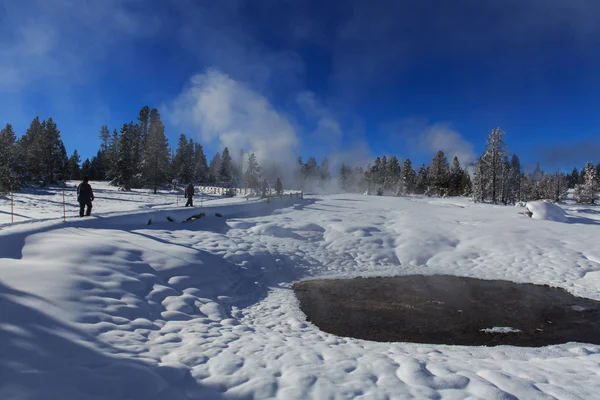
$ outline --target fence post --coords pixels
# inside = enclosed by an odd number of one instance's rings
[[[63,222],[66,222],[66,212],[65,195],[65,185],[64,181],[62,186],[63,204]]]
[[[13,191],[13,187],[12,183],[10,187],[11,193],[11,224],[14,224],[14,196]]]

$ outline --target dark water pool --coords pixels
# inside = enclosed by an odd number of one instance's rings
[[[294,285],[294,290],[308,319],[322,330],[336,335],[385,342],[409,342],[462,345],[497,345],[542,346],[573,341],[600,344],[600,302],[574,296],[562,289],[532,284],[519,284],[507,281],[478,279],[443,275],[426,276],[414,275],[401,277],[361,278],[341,280],[314,280],[301,282]]]

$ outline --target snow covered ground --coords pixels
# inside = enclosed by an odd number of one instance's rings
[[[175,207],[172,194],[123,193],[96,184],[95,218],[75,219],[76,207],[71,203],[68,222],[62,223],[62,194],[51,190],[18,195],[20,223],[10,226],[6,198],[0,202],[0,399],[235,399],[258,398],[301,399],[351,398],[528,399],[600,399],[600,346],[575,342],[542,348],[445,346],[408,343],[378,343],[333,336],[306,322],[290,287],[294,281],[313,278],[416,274],[444,274],[548,284],[564,288],[573,294],[600,300],[600,208],[567,205],[565,223],[524,217],[522,208],[474,204],[465,199],[400,198],[342,195],[276,199],[270,204],[255,200],[214,198],[204,203],[205,218],[185,223],[178,222],[199,211]]]

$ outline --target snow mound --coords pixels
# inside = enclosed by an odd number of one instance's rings
[[[565,211],[559,206],[555,204],[541,201],[537,201],[533,202],[528,202],[526,206],[527,210],[532,214],[531,217],[535,219],[547,220],[551,221],[560,222],[568,222],[568,220]]]

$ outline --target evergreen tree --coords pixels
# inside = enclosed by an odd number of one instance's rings
[[[219,174],[221,166],[221,156],[219,152],[217,152],[213,157],[210,163],[209,170],[210,168],[210,175],[211,183],[216,183],[219,179]]]
[[[107,125],[103,125],[100,130],[101,150],[103,152],[107,152],[109,148],[109,145],[111,137],[109,129]]]
[[[248,160],[247,167],[244,176],[244,183],[245,187],[258,191],[260,190],[261,174],[259,165],[257,161],[254,153],[250,153]]]
[[[521,201],[521,168],[520,161],[517,155],[513,153],[510,163],[508,189],[508,194],[507,198],[508,202],[513,203],[517,201]]]
[[[170,154],[168,146],[168,141],[165,135],[165,129],[157,109],[153,108],[150,112],[150,122],[144,142],[144,152],[142,160],[142,167],[143,181],[147,184],[151,186],[156,194],[159,185],[167,182],[170,168],[169,160]],[[142,133],[144,128],[142,124]]]
[[[412,161],[407,157],[404,162],[403,167],[401,172],[403,189],[405,194],[411,194],[415,192],[416,177],[416,173],[412,166]]]
[[[173,165],[177,180],[181,183],[187,184],[191,183],[194,178],[194,143],[192,139],[188,140],[185,134],[181,134],[179,140]]]
[[[366,176],[369,188],[369,194],[373,190],[378,187],[381,181],[382,171],[382,162],[381,157],[378,156],[374,161],[374,164],[367,169],[368,172]]]
[[[572,189],[578,184],[579,178],[579,172],[576,167],[574,167],[570,176],[569,177],[569,188]]]
[[[415,188],[415,193],[420,194],[424,194],[428,192],[429,190],[429,182],[428,178],[429,174],[428,172],[428,168],[423,164],[420,168],[417,175],[416,179]]]
[[[452,196],[461,196],[464,192],[463,183],[464,172],[460,165],[459,159],[455,156],[453,159],[449,174],[449,181],[448,194]]]
[[[553,177],[553,184],[554,188],[553,193],[554,196],[552,197],[555,202],[560,202],[564,201],[567,197],[568,193],[570,176],[558,171]]]
[[[582,171],[584,174],[584,183],[576,185],[574,195],[575,199],[578,203],[587,204],[594,204],[597,198],[598,186],[598,181],[596,175],[596,170],[592,163],[588,162],[585,167]]]
[[[385,187],[385,182],[387,181],[388,167],[388,161],[386,156],[385,155],[381,157],[381,162],[379,166],[379,172],[377,184],[382,187]]]
[[[193,177],[196,182],[201,183],[208,182],[209,178],[209,169],[204,151],[202,145],[196,142],[194,152],[194,166]]]
[[[472,187],[472,193],[473,201],[477,202],[481,201],[481,202],[485,201],[485,194],[484,189],[486,185],[486,177],[483,171],[483,164],[480,157],[475,166],[474,173],[474,177]]]
[[[101,149],[97,154],[97,155],[92,157],[90,164],[90,170],[88,176],[90,180],[99,181],[106,179],[106,171],[104,163],[104,158]]]
[[[338,177],[340,188],[346,192],[350,191],[352,186],[353,169],[349,166],[342,163],[339,170]]]
[[[461,178],[460,189],[459,195],[464,196],[468,196],[472,194],[472,183],[471,178],[468,172],[464,170],[463,171]]]
[[[63,143],[60,137],[60,132],[57,127],[52,118],[51,117],[47,120],[42,122],[43,133],[41,146],[45,149],[42,159],[44,174],[42,178],[45,183],[55,183],[57,179],[62,179],[62,172],[64,172],[65,163],[67,159],[66,151]]]
[[[305,180],[312,180],[310,181],[317,180],[320,175],[320,173],[317,161],[314,157],[309,157],[304,167]]]
[[[124,124],[121,130],[118,149],[118,156],[116,166],[116,171],[115,182],[124,190],[131,190],[134,171],[134,159],[132,146],[136,145],[134,139],[139,131],[139,127],[132,122],[128,124]]]
[[[233,178],[233,161],[230,154],[229,149],[225,147],[221,156],[221,164],[219,170],[219,180],[222,182],[231,183]]]
[[[13,178],[16,174],[16,136],[11,125],[7,123],[6,127],[0,130],[0,194],[8,192],[11,189],[11,185],[16,186],[17,181]]]
[[[78,180],[82,178],[81,174],[81,170],[80,166],[81,160],[77,150],[75,150],[71,156],[68,161],[67,166],[67,179],[72,180]]]
[[[156,109],[150,110],[149,106],[145,105],[139,112],[138,120],[140,128],[141,140],[143,144],[146,138],[149,133],[149,127],[151,123],[152,116],[152,112],[158,113]]]
[[[86,159],[82,164],[81,169],[81,173],[83,177],[90,177],[91,165],[91,163],[89,159]]]
[[[25,157],[23,172],[23,179],[27,181],[41,180],[43,175],[44,167],[43,163],[46,158],[44,144],[44,127],[38,117],[36,116],[32,121],[24,136],[19,141],[19,143],[23,152],[21,155]]]
[[[491,131],[488,137],[485,152],[480,158],[478,163],[480,164],[477,170],[479,174],[479,181],[481,184],[482,196],[482,200],[488,199],[496,204],[502,193],[502,173],[504,166],[504,161],[507,154],[506,146],[504,142],[504,132],[499,127]]]
[[[440,196],[445,194],[448,187],[449,175],[449,167],[447,159],[443,151],[441,150],[437,152],[432,160],[432,163],[429,172],[428,178],[429,184],[432,188],[435,194],[440,195]]]
[[[391,156],[387,163],[387,171],[384,186],[387,190],[391,190],[396,196],[400,195],[403,191],[402,173],[399,161],[396,156]]]
[[[119,135],[118,130],[114,129],[110,138],[105,160],[106,174],[106,179],[113,181],[117,175],[117,163],[118,159],[119,139]]]

